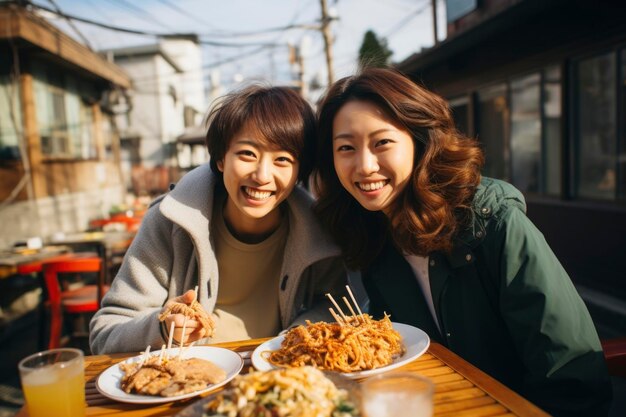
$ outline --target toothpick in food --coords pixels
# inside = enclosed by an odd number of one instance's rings
[[[173,335],[175,327],[175,324],[173,320],[171,323],[168,339],[168,341],[167,348],[168,352],[171,347],[173,339]]]
[[[333,309],[334,308],[329,308],[329,310],[331,314],[335,319],[337,323],[341,326],[345,325],[344,324],[343,320],[337,315]]]
[[[343,320],[347,323],[349,323],[349,321],[346,316],[341,309],[334,299],[331,294],[327,293],[326,295],[337,309]]]
[[[361,318],[364,318],[363,315],[362,311],[360,310],[359,305],[356,300],[353,294],[349,285],[346,285],[346,288]],[[365,319],[364,320],[365,322]]]
[[[181,338],[179,351],[178,358],[180,359],[182,356],[184,344],[186,327],[187,322],[187,318],[186,315],[183,322],[182,333]]]

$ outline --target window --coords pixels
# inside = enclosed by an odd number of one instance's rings
[[[494,86],[482,89],[478,91],[478,123],[477,136],[483,147],[486,159],[483,174],[490,177],[498,178],[508,180],[509,174],[508,175],[509,152],[507,144],[508,140],[507,127],[508,129],[508,115],[509,111],[506,96],[506,84],[499,84]]]
[[[575,171],[574,196],[593,199],[614,199],[616,195],[617,161],[617,122],[616,113],[617,105],[616,82],[617,64],[616,54],[609,53],[579,61],[575,66],[575,94],[577,98],[575,105],[575,114],[573,120],[575,140]]]
[[[0,64],[0,160],[14,160],[20,158],[19,143],[22,130],[21,107],[21,103],[19,93],[19,86],[18,82],[13,80],[10,75],[9,60],[4,59]]]
[[[542,109],[543,115],[542,133],[543,139],[542,146],[544,173],[542,183],[544,187],[543,192],[549,195],[561,196],[562,170],[562,114],[561,75],[561,71],[559,67],[550,67],[544,70],[543,75]]]
[[[71,75],[42,63],[37,63],[33,68],[37,121],[41,138],[42,154],[47,157],[56,157],[82,159],[96,158],[97,154],[95,139],[93,110],[91,105],[94,101],[96,96],[95,89],[89,84]]]
[[[621,51],[621,78],[619,86],[620,102],[620,118],[617,122],[621,124],[620,135],[617,150],[617,163],[618,193],[617,197],[622,200],[626,199],[626,49]]]
[[[451,109],[455,124],[457,129],[462,133],[469,136],[473,135],[473,131],[472,133],[470,129],[469,97],[458,97],[460,98],[453,99],[449,101],[450,109]]]
[[[511,181],[521,192],[538,192],[540,188],[541,140],[540,77],[538,73],[511,81],[511,145]]]
[[[49,86],[47,90],[47,95],[46,99],[48,107],[46,114],[46,119],[39,118],[39,112],[37,113],[40,130],[42,149],[42,154],[50,156],[67,156],[70,150],[68,139],[67,125],[65,107],[65,95],[61,88],[54,86]]]
[[[503,83],[488,87],[477,91],[476,119],[477,127],[474,133],[482,144],[485,152],[485,166],[483,170],[484,175],[509,181],[521,191],[525,193],[558,196],[562,194],[562,149],[561,69],[557,66],[551,66],[530,74],[510,79]]]

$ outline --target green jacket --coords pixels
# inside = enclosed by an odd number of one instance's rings
[[[474,217],[472,227],[460,235],[451,254],[434,253],[429,256],[429,281],[441,333],[437,328],[411,267],[389,241],[370,267],[363,271],[363,282],[370,298],[370,313],[380,317],[384,311],[391,314],[392,321],[413,325],[426,331],[433,341],[440,343],[544,409],[556,415],[606,415],[611,397],[611,386],[599,339],[589,314],[567,274],[549,247],[542,234],[525,215],[525,203],[522,194],[512,186],[499,180],[483,178],[473,201]]]

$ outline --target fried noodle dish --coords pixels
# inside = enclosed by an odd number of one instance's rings
[[[219,394],[206,404],[203,417],[356,417],[360,415],[356,406],[350,399],[348,391],[339,388],[320,371],[312,367],[280,369],[266,372],[252,372],[246,375],[236,377],[231,383],[231,389]]]
[[[265,359],[275,366],[286,367],[299,367],[308,365],[327,370],[342,372],[354,372],[379,368],[390,364],[398,357],[404,354],[406,350],[402,341],[402,337],[393,327],[388,315],[377,321],[367,314],[349,316],[336,323],[317,322],[317,323],[306,322],[306,326],[301,325],[288,330],[279,350],[264,352]]]

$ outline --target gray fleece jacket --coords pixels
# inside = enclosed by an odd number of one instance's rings
[[[140,229],[128,250],[119,272],[113,281],[111,288],[102,301],[102,306],[90,322],[90,346],[93,354],[142,351],[149,345],[158,350],[165,342],[157,316],[167,300],[180,295],[198,285],[198,300],[207,312],[212,312],[215,306],[219,287],[219,273],[211,236],[209,232],[217,177],[212,172],[208,164],[204,164],[185,175],[171,192],[155,202],[145,215]],[[310,209],[314,199],[304,190],[297,186],[287,200],[289,228],[278,287],[281,323],[284,329],[294,322],[302,322],[305,318],[316,320],[326,317],[327,304],[321,300],[326,292],[338,293],[346,282],[347,273],[339,256],[340,251],[323,231]]]

